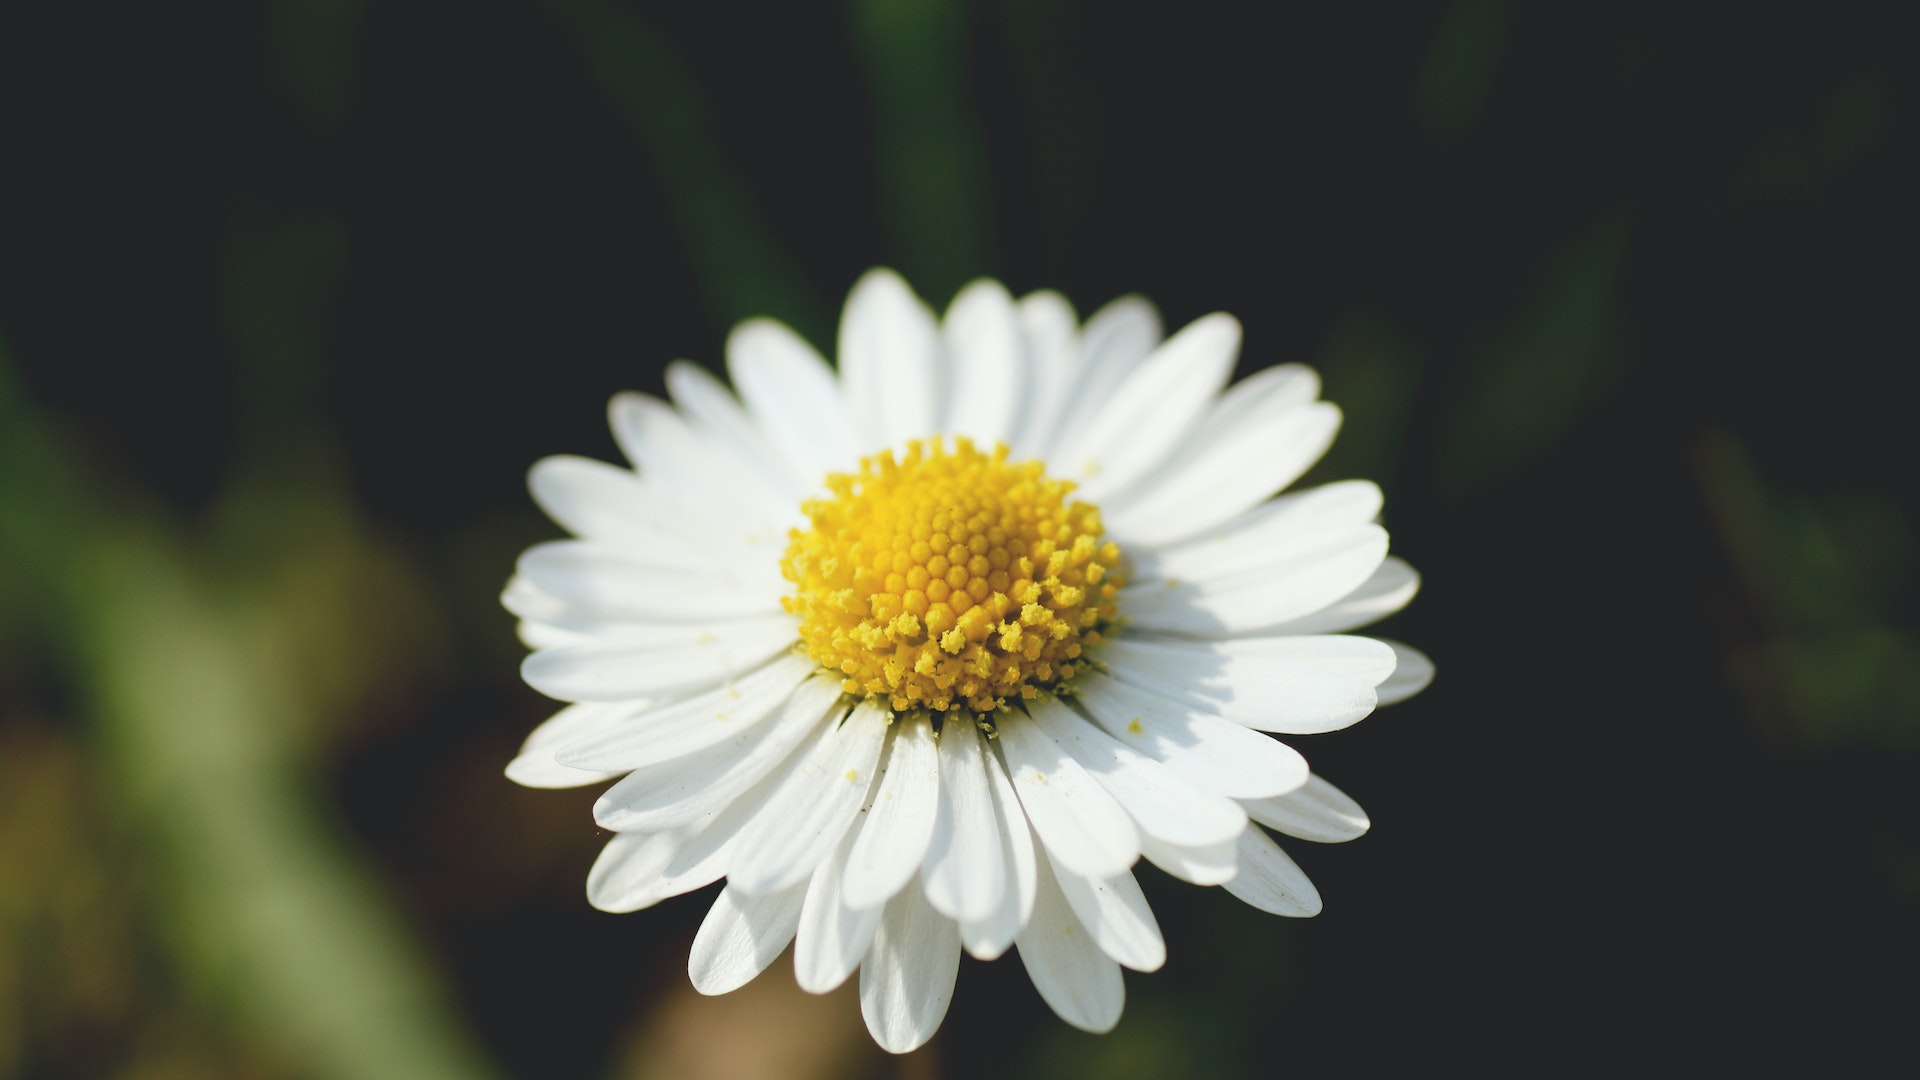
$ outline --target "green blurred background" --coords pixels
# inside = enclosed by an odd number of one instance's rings
[[[1912,89],[1890,5],[1398,4],[1311,7],[861,0],[837,5],[641,5],[615,0],[275,0],[269,3],[9,5],[0,26],[0,1077],[1236,1076],[1467,1069],[1482,1074],[1813,1066],[1830,1075],[1908,1058],[1920,946],[1920,612],[1911,400],[1895,373],[1911,363]],[[1084,313],[1124,291],[1153,297],[1173,325],[1224,308],[1247,324],[1243,372],[1288,359],[1317,364],[1348,425],[1315,479],[1378,479],[1398,550],[1427,574],[1424,595],[1383,629],[1430,651],[1441,675],[1429,693],[1304,749],[1374,814],[1374,834],[1340,850],[1292,845],[1328,900],[1320,919],[1289,924],[1143,870],[1172,954],[1165,971],[1132,977],[1121,1029],[1096,1039],[1054,1021],[1013,961],[964,964],[952,1014],[927,1050],[895,1061],[870,1047],[851,997],[807,998],[782,964],[733,997],[701,1000],[685,985],[684,956],[712,889],[625,917],[586,906],[594,792],[525,792],[500,776],[522,735],[555,707],[525,688],[499,589],[521,547],[554,534],[523,492],[526,465],[554,451],[615,457],[601,409],[616,389],[658,391],[667,359],[716,363],[732,321],[769,313],[828,347],[843,291],[872,264],[895,265],[937,306],[973,275],[1064,291]]]

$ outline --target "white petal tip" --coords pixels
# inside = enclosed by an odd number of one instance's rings
[[[805,992],[816,995],[822,995],[833,992],[845,984],[851,972],[836,978],[816,977],[801,977],[796,971],[796,985]]]
[[[720,996],[738,989],[752,980],[739,981],[729,978],[703,979],[690,972],[690,979],[695,990],[704,996]]]
[[[931,1039],[932,1033],[921,1034],[915,1033],[886,1035],[870,1026],[869,1031],[878,1046],[890,1054],[903,1055],[913,1052],[926,1044]]]
[[[911,288],[899,273],[888,267],[873,267],[860,276],[851,290],[851,294],[858,295],[876,288],[892,288],[911,293]]]
[[[550,753],[537,752],[517,757],[508,763],[503,774],[515,784],[528,788],[557,790],[586,786],[612,778],[619,774],[569,767],[554,761]]]
[[[963,942],[964,951],[970,956],[983,962],[991,962],[1002,957],[1011,946],[1011,942],[1002,943],[997,941],[989,942]]]

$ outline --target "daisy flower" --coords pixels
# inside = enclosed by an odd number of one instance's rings
[[[529,648],[524,680],[568,706],[534,731],[506,775],[534,788],[611,783],[593,809],[612,837],[587,877],[590,903],[623,913],[726,879],[696,936],[688,968],[695,988],[713,995],[745,985],[792,944],[798,985],[824,993],[858,973],[862,1015],[879,1046],[902,1053],[926,1043],[947,1012],[962,951],[988,961],[1014,947],[1040,995],[1065,1022],[1092,1032],[1111,1030],[1123,1010],[1122,967],[1151,972],[1165,961],[1165,942],[1131,869],[1139,859],[1278,915],[1313,916],[1321,907],[1315,888],[1266,830],[1317,843],[1352,840],[1370,825],[1361,808],[1273,736],[1332,732],[1424,687],[1433,667],[1413,648],[1345,633],[1399,610],[1418,588],[1414,570],[1389,554],[1375,485],[1351,480],[1278,496],[1327,450],[1341,419],[1306,366],[1273,366],[1229,387],[1242,332],[1231,315],[1209,314],[1167,338],[1150,303],[1125,297],[1082,322],[1053,291],[1014,298],[993,280],[970,284],[939,318],[894,273],[876,269],[853,288],[840,321],[837,372],[783,324],[759,319],[736,327],[725,348],[732,389],[685,361],[666,370],[671,401],[623,393],[610,402],[611,429],[631,469],[566,455],[539,461],[529,475],[534,500],[573,537],[528,549],[502,597]]]

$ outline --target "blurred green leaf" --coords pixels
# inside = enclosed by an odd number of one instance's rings
[[[1539,290],[1505,331],[1495,336],[1469,368],[1446,431],[1445,475],[1456,486],[1471,486],[1507,473],[1550,445],[1612,382],[1618,357],[1616,296],[1627,247],[1625,214],[1615,214],[1574,243],[1544,275]]]
[[[248,392],[245,417],[257,429],[272,429],[301,414],[319,393],[328,310],[345,263],[345,240],[339,227],[331,222],[314,220],[244,230],[230,246],[226,304],[228,335],[247,362],[244,371]]]
[[[1779,742],[1920,746],[1920,635],[1898,622],[1892,605],[1910,573],[1913,539],[1897,509],[1880,496],[1855,495],[1822,503],[1772,490],[1734,436],[1718,429],[1703,436],[1695,448],[1694,465],[1706,504],[1740,580],[1746,626],[1728,656],[1729,675],[1762,730]]]
[[[749,317],[766,315],[780,319],[814,340],[831,340],[831,322],[817,294],[770,239],[746,187],[726,165],[711,134],[711,125],[693,80],[676,54],[638,16],[606,0],[552,0],[552,7],[574,31],[595,78],[644,139],[668,189],[716,320],[724,327]]]
[[[315,727],[314,711],[342,700],[313,679],[313,655],[333,642],[353,643],[379,624],[349,605],[316,604],[312,590],[339,586],[338,571],[266,576],[295,583],[296,588],[227,588],[227,559],[199,559],[176,525],[108,494],[72,461],[20,393],[0,355],[0,491],[9,511],[0,517],[0,561],[17,579],[6,591],[24,601],[20,617],[63,659],[89,717],[108,778],[111,805],[152,862],[165,937],[187,982],[315,1077],[480,1078],[492,1072],[456,1020],[433,971],[372,873],[354,856],[327,815],[302,735]],[[362,547],[323,530],[291,529],[282,534],[289,549],[256,557],[297,564],[319,545],[337,554]],[[236,499],[285,498],[270,484],[235,495]],[[287,662],[286,627],[306,664]],[[240,510],[238,521],[274,519]]]
[[[967,100],[966,73],[967,8],[953,0],[852,0],[851,13],[855,42],[866,64],[875,108],[877,155],[882,194],[898,267],[924,297],[950,298],[968,279],[994,271],[985,152]]]
[[[1860,78],[1833,92],[1820,106],[1771,131],[1734,176],[1732,196],[1735,202],[1749,203],[1807,197],[1848,172],[1883,141],[1888,109],[1885,92],[1874,79]]]
[[[1511,0],[1461,0],[1455,3],[1440,28],[1419,78],[1417,101],[1420,114],[1429,132],[1439,136],[1455,136],[1471,125],[1484,106],[1506,37],[1511,16]]]
[[[309,119],[326,126],[336,126],[344,120],[349,105],[353,63],[353,42],[363,10],[362,0],[276,0],[273,6],[273,46],[281,79]]]
[[[1364,476],[1390,489],[1396,472],[1402,441],[1418,388],[1419,369],[1413,346],[1379,315],[1368,311],[1353,311],[1344,316],[1320,348],[1314,362],[1325,382],[1323,397],[1339,404],[1344,415],[1340,435],[1305,483]]]

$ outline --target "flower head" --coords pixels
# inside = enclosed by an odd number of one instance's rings
[[[1141,299],[1115,301],[1082,324],[1057,293],[1014,298],[990,280],[968,286],[938,320],[893,273],[875,270],[855,286],[841,320],[838,374],[789,329],[763,319],[738,326],[726,346],[734,392],[690,363],[668,369],[671,403],[627,393],[613,399],[610,422],[632,469],[566,456],[539,461],[529,479],[536,501],[575,537],[525,552],[503,598],[532,650],[522,670],[532,687],[571,704],[538,728],[506,771],[523,785],[558,788],[615,780],[594,806],[597,822],[615,833],[588,876],[589,900],[607,911],[632,911],[726,878],[694,944],[689,971],[698,990],[720,994],[752,980],[792,942],[798,984],[824,993],[859,972],[863,1016],[879,1045],[900,1053],[925,1043],[944,1018],[962,951],[990,960],[1015,946],[1038,991],[1063,1020],[1092,1032],[1111,1029],[1123,1008],[1122,966],[1149,972],[1165,961],[1164,940],[1130,870],[1139,859],[1278,915],[1317,914],[1319,894],[1265,829],[1320,843],[1354,839],[1369,826],[1362,810],[1274,737],[1333,731],[1424,687],[1433,668],[1412,648],[1344,633],[1402,608],[1418,586],[1412,568],[1388,555],[1377,487],[1357,480],[1277,496],[1324,453],[1340,421],[1307,367],[1275,366],[1227,387],[1240,345],[1237,321],[1208,315],[1163,341],[1156,312]]]

